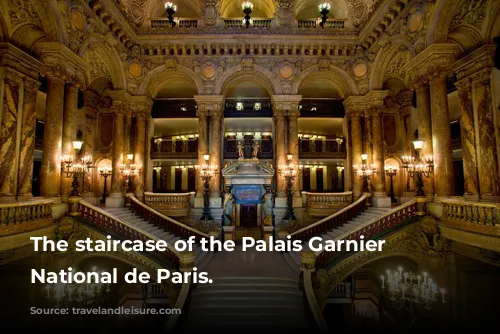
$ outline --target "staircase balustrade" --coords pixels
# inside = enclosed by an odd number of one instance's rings
[[[352,192],[332,193],[320,193],[304,192],[306,196],[306,204],[307,208],[337,208],[350,205],[352,202],[353,195]]]
[[[177,236],[186,239],[193,235],[198,243],[202,238],[209,239],[209,235],[190,227],[175,220],[161,213],[141,202],[132,194],[127,194],[127,196],[130,200],[131,208],[137,213],[144,219],[164,230]]]
[[[339,226],[355,217],[365,210],[366,206],[366,202],[367,196],[363,195],[355,202],[333,214],[313,224],[307,226],[295,232],[290,234],[290,235],[293,240],[300,240],[305,241],[310,239],[311,237],[323,234],[330,230]]]
[[[82,199],[79,203],[78,210],[82,218],[86,219],[89,223],[98,227],[104,231],[112,234],[116,237],[131,240],[140,240],[144,242],[151,240],[157,241],[161,239],[145,231],[138,229],[130,224],[123,221],[111,215],[104,210],[94,206]],[[178,266],[180,262],[179,258],[179,254],[171,244],[168,244],[168,248],[164,252],[155,251],[156,254],[162,259],[174,265]]]
[[[144,192],[145,200],[145,205],[152,206],[160,208],[171,209],[190,208],[193,195],[193,193],[160,193]]]
[[[441,199],[443,209],[441,218],[444,220],[450,220],[475,224],[484,225],[496,226],[500,224],[500,206],[497,204],[482,203],[468,202],[463,200],[447,199]]]
[[[361,241],[360,236],[364,236],[364,240],[369,240],[389,231],[402,224],[410,218],[416,216],[417,211],[416,202],[412,200],[396,208],[381,216],[369,221],[353,230],[346,233],[337,238],[337,240],[354,240]],[[325,267],[336,258],[344,257],[347,253],[345,250],[332,252],[323,250],[316,256],[316,268],[323,268]]]
[[[34,200],[32,201],[0,204],[0,227],[10,226],[23,224],[52,218],[52,205],[55,200]]]

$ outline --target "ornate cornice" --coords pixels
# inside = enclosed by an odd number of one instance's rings
[[[459,81],[467,77],[473,77],[480,72],[485,69],[491,71],[494,66],[494,60],[496,49],[496,45],[484,45],[475,51],[465,56],[459,60],[451,66],[457,76],[457,80]]]
[[[276,117],[277,116],[294,114],[299,111],[299,106],[302,99],[302,95],[271,95],[271,102],[273,107],[273,111]]]
[[[0,66],[8,68],[8,71],[17,73],[20,79],[29,78],[33,79],[38,81],[38,77],[40,70],[43,66],[38,60],[27,54],[11,44],[7,43],[0,43]]]
[[[358,112],[362,117],[366,110],[370,110],[374,107],[374,110],[380,110],[384,105],[384,99],[388,96],[389,92],[384,90],[374,90],[363,96],[355,95],[347,97],[344,101],[344,107],[349,117],[355,117]]]
[[[204,117],[208,116],[217,117],[223,117],[224,95],[195,95],[194,98],[197,104],[197,113],[198,117]]]
[[[85,73],[87,72],[88,64],[76,54],[62,44],[55,42],[43,42],[35,44],[35,51],[43,64],[42,72],[41,74],[45,76],[56,76],[68,83],[72,83],[77,87],[81,89],[85,89]]]

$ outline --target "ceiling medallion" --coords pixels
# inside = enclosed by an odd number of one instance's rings
[[[291,66],[287,64],[284,64],[284,65],[280,67],[279,72],[281,78],[284,79],[289,79],[293,76],[294,72],[294,68]]]
[[[78,8],[72,8],[71,11],[71,21],[73,25],[74,28],[80,31],[84,30],[86,26],[86,18]]]
[[[408,20],[407,25],[409,32],[413,33],[419,30],[422,24],[424,13],[420,10],[418,10],[410,16]]]
[[[202,74],[205,79],[211,79],[215,77],[217,71],[215,67],[211,64],[206,64],[202,69]]]
[[[368,69],[366,64],[362,62],[360,62],[355,65],[353,69],[353,72],[356,77],[359,78],[363,77],[367,72]]]
[[[128,70],[131,76],[132,75],[134,77],[140,77],[142,74],[143,70],[141,65],[135,62],[131,62],[129,65]]]

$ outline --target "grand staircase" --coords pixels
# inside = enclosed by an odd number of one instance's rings
[[[145,232],[147,232],[163,240],[172,245],[181,238],[160,228],[157,226],[145,220],[136,213],[130,207],[122,207],[118,208],[106,208],[105,210],[114,217],[132,225],[136,228]],[[198,270],[202,270],[210,261],[213,254],[212,252],[203,252],[199,245],[195,245],[194,249],[195,257],[195,266]]]
[[[385,208],[367,207],[366,209],[354,218],[350,220],[343,223],[335,228],[331,229],[320,235],[323,240],[336,240],[340,237],[345,234],[353,231],[359,227],[377,218],[382,216],[394,208]],[[284,252],[284,256],[289,265],[297,272],[300,272],[300,263],[299,252]],[[307,243],[303,243],[303,249],[307,251]]]
[[[192,294],[192,298],[187,320],[183,333],[193,333],[208,329],[212,332],[232,333],[239,331],[258,333],[260,331],[266,332],[270,330],[275,333],[288,333],[309,332],[311,328],[306,318],[307,313],[304,304],[303,293],[299,289],[298,277],[294,279],[281,277],[213,277],[213,284],[198,284]]]

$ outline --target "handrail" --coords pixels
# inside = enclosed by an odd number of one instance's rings
[[[364,236],[365,241],[383,231],[396,226],[405,220],[416,215],[416,200],[412,200],[394,209],[379,217],[377,217],[359,226],[353,230],[345,233],[334,239],[337,240],[360,240],[360,236]],[[322,268],[331,261],[334,257],[344,255],[345,251],[330,252],[323,250],[317,253],[315,268]]]
[[[496,226],[500,224],[500,205],[495,203],[472,202],[456,199],[441,199],[442,205],[443,203],[442,219],[446,219],[472,223],[475,224]]]
[[[52,218],[52,204],[54,203],[54,199],[42,199],[38,200],[34,200],[22,202],[6,203],[0,204],[0,226],[5,226],[11,224],[21,224],[26,222]]]
[[[78,208],[82,217],[88,220],[92,223],[106,230],[110,230],[117,233],[130,240],[140,240],[144,242],[150,240],[159,241],[161,239],[154,235],[133,226],[133,225],[113,216],[107,212],[89,203],[84,200],[80,200]],[[162,258],[176,265],[180,264],[179,253],[170,243],[167,243],[167,250],[163,252],[155,252]]]
[[[206,234],[193,228],[181,223],[161,213],[139,201],[133,194],[127,194],[127,196],[132,202],[132,208],[142,215],[144,219],[160,227],[166,229],[170,233],[172,233],[183,238],[188,238],[191,236],[195,236],[196,241],[199,242],[201,238],[209,239],[210,237]]]
[[[302,269],[304,284],[304,290],[310,310],[312,314],[320,333],[328,333],[328,326],[322,314],[321,308],[319,307],[313,285],[312,272],[315,270],[307,269]]]
[[[337,197],[352,195],[353,193],[352,191],[340,192],[312,192],[305,191],[301,192],[304,193],[308,195],[329,195]]]
[[[367,196],[363,194],[357,201],[342,209],[327,217],[322,219],[317,222],[307,226],[297,231],[290,234],[291,238],[293,239],[305,241],[314,236],[322,234],[329,230],[350,220],[356,216],[365,209]]]

